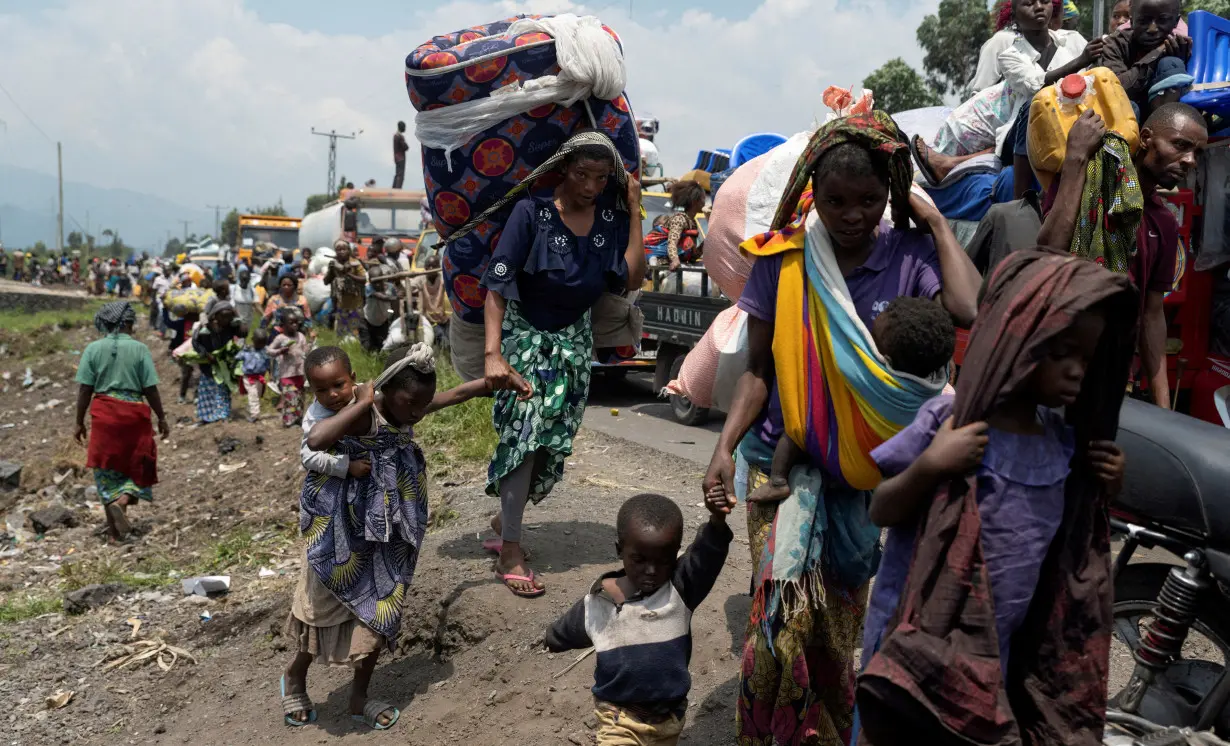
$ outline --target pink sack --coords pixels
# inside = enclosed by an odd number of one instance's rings
[[[687,355],[681,368],[679,378],[670,382],[666,387],[667,393],[686,397],[698,407],[707,408],[713,406],[714,384],[718,370],[720,350],[724,349],[741,328],[746,313],[734,305],[719,314],[697,344]]]
[[[722,185],[715,198],[706,236],[702,260],[708,274],[728,298],[736,299],[740,297],[753,263],[753,258],[738,247],[748,236],[744,235],[747,219],[747,205],[750,188],[760,174],[767,160],[765,156],[760,156],[739,167]]]

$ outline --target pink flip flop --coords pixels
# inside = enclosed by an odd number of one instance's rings
[[[545,594],[546,588],[539,588],[529,591],[522,591],[515,588],[509,584],[509,581],[528,583],[532,585],[536,574],[531,570],[528,576],[524,576],[513,574],[501,574],[497,569],[496,574],[505,585],[514,595],[525,598],[535,598]]]
[[[482,541],[481,547],[489,553],[499,555],[502,550],[503,543],[501,537],[492,537]],[[525,561],[531,561],[531,553],[527,550],[522,550]]]

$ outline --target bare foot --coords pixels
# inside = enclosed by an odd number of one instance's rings
[[[789,497],[791,492],[789,487],[788,480],[782,477],[773,477],[767,482],[755,489],[748,497],[748,502],[778,502]]]
[[[915,142],[920,157],[925,165],[929,167],[937,183],[942,181],[947,177],[960,161],[953,157],[939,153],[926,144],[921,138],[917,138]]]
[[[500,556],[496,563],[496,572],[503,576],[515,575],[527,578],[531,577],[532,570],[526,565],[526,558],[520,547],[520,543],[510,542],[504,542]],[[528,581],[509,579],[505,580],[505,584],[516,593],[527,594],[539,593],[546,588],[535,575],[532,581]]]
[[[502,536],[502,514],[498,512],[490,519],[490,525],[494,533],[498,536]]]

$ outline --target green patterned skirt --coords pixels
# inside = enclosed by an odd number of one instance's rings
[[[488,471],[487,494],[497,496],[499,482],[540,449],[545,452],[545,462],[531,485],[530,500],[539,503],[563,477],[565,459],[572,453],[573,439],[582,421],[590,384],[593,343],[589,312],[568,327],[555,332],[537,330],[520,314],[518,302],[508,301],[502,331],[502,353],[508,362],[534,389],[530,400],[520,401],[514,391],[499,391],[494,394],[493,421],[499,440]]]

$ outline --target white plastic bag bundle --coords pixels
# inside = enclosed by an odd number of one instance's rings
[[[390,324],[388,334],[381,350],[386,352],[407,342],[403,317],[399,317]],[[429,320],[425,316],[419,315],[420,341],[430,346],[434,344],[434,330]]]
[[[332,248],[326,247],[322,247],[313,252],[312,258],[309,263],[308,270],[309,277],[323,276],[326,271],[329,264],[335,259],[336,255]]]
[[[303,282],[303,294],[308,303],[309,308],[312,314],[316,314],[328,299],[330,296],[330,288],[323,281],[320,277],[312,277]]]

